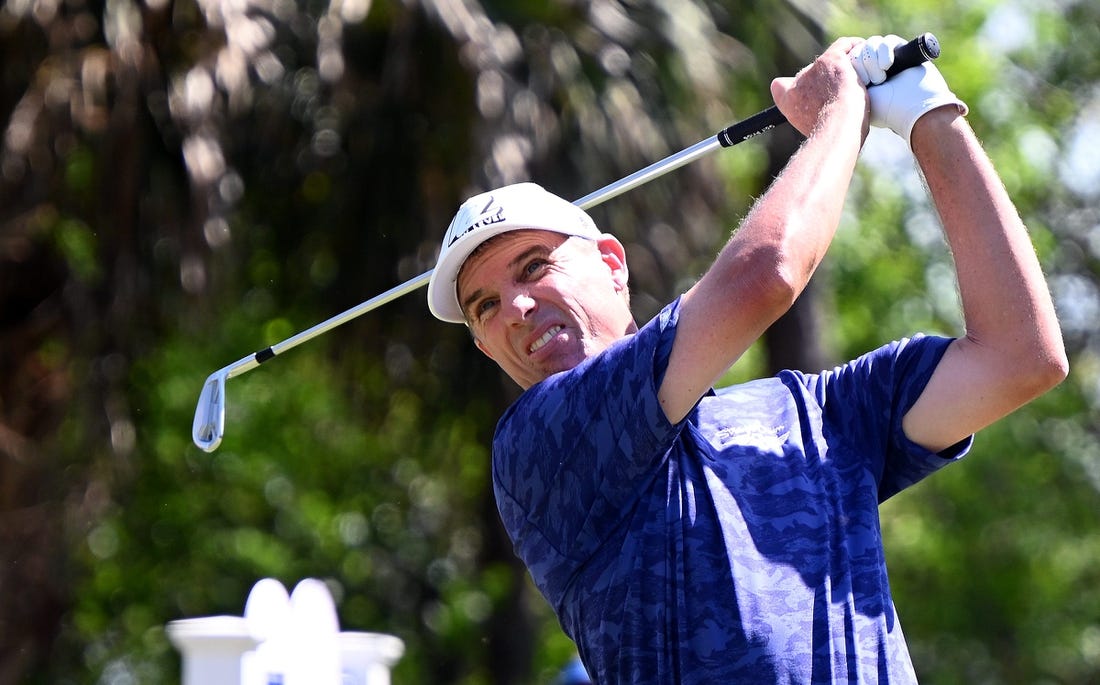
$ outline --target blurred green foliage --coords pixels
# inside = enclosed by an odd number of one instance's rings
[[[196,109],[203,82],[183,76],[214,60],[227,36],[192,3],[142,10],[143,77],[118,68],[102,116],[70,119],[45,106],[37,121],[40,148],[13,149],[25,113],[76,83],[63,65],[99,66],[102,51],[131,55],[116,5],[78,3],[51,22],[8,0],[1,22],[7,136],[2,185],[5,265],[18,264],[17,235],[65,268],[41,288],[66,323],[35,329],[34,345],[15,345],[25,330],[6,323],[4,352],[70,380],[58,426],[35,442],[43,470],[27,500],[5,500],[4,516],[30,503],[50,512],[61,598],[46,650],[5,653],[0,669],[31,683],[177,683],[180,665],[162,627],[177,618],[241,612],[248,589],[259,578],[324,578],[337,599],[343,628],[398,634],[408,646],[394,683],[549,683],[573,650],[502,540],[489,488],[488,447],[495,419],[517,391],[470,346],[466,332],[431,320],[418,294],[392,304],[228,383],[226,440],[214,455],[198,451],[188,436],[196,398],[207,373],[429,268],[438,237],[464,192],[527,175],[566,195],[585,193],[769,105],[767,81],[814,56],[813,27],[829,35],[936,32],[945,49],[939,65],[962,98],[1031,230],[1064,319],[1073,372],[1060,388],[981,434],[966,460],[883,505],[883,524],[895,598],[918,672],[925,683],[1082,683],[1100,680],[1100,360],[1099,353],[1100,177],[1086,133],[1097,130],[1100,10],[1094,3],[874,2],[799,3],[673,2],[347,2],[339,22],[322,3],[283,4],[267,15],[271,51],[256,53],[246,88],[219,84],[208,110]],[[820,345],[837,362],[914,331],[961,334],[950,256],[901,141],[877,131],[868,142],[842,227],[819,276],[828,319]],[[594,215],[627,242],[637,305],[643,318],[695,277],[767,181],[769,141],[764,135],[595,210]],[[758,345],[729,372],[732,381],[763,373],[765,354]],[[13,425],[23,403],[46,396],[41,386],[4,396],[5,421]],[[344,68],[330,79],[321,65],[335,30]],[[45,35],[83,36],[62,50],[46,46]],[[52,73],[55,86],[35,101],[34,84]],[[117,117],[130,101],[137,124]],[[11,568],[26,560],[8,545]],[[18,318],[40,321],[41,306]]]

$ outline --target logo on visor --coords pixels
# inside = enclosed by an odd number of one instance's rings
[[[459,239],[466,234],[481,228],[505,221],[504,212],[504,207],[496,205],[494,198],[490,196],[486,204],[479,213],[477,220],[472,222],[464,229],[453,234],[447,243],[447,247],[451,246]],[[462,224],[456,219],[454,228],[458,228]],[[463,217],[467,215],[464,212]]]

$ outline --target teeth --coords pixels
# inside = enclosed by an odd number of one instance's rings
[[[531,344],[529,349],[529,353],[533,353],[542,347],[552,339],[559,332],[565,328],[560,325],[556,325],[547,330],[538,340]]]

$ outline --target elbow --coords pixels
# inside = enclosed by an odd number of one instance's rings
[[[810,275],[802,273],[780,255],[770,253],[766,255],[757,255],[762,263],[754,272],[758,275],[753,286],[753,300],[770,312],[775,319],[781,316],[792,306],[806,285]]]
[[[1069,362],[1063,344],[1058,339],[1057,343],[1041,346],[1012,366],[1012,370],[1017,380],[1017,386],[1027,400],[1039,397],[1057,386],[1065,380],[1069,373]]]
[[[716,263],[719,268],[717,279],[740,291],[741,301],[751,303],[764,315],[771,313],[777,318],[787,311],[801,294],[824,255],[837,221],[810,213],[808,202],[797,208],[782,204],[782,211],[771,203],[761,201],[741,225]]]
[[[1069,375],[1069,360],[1063,345],[1059,344],[1056,348],[1051,350],[1044,360],[1039,373],[1040,381],[1044,386],[1043,393],[1062,383]]]
[[[709,273],[722,290],[726,301],[737,302],[741,321],[749,320],[764,325],[769,325],[789,310],[805,288],[821,258],[821,254],[792,238],[797,232],[789,223],[765,232],[767,237],[739,240],[735,238],[727,247],[723,257]]]
[[[1038,333],[1034,336],[1012,337],[1004,332],[994,337],[995,343],[969,332],[960,342],[969,351],[964,353],[972,360],[960,368],[969,368],[977,374],[964,373],[963,377],[986,386],[986,397],[1002,408],[1007,413],[1040,397],[1064,381],[1069,374],[1069,361],[1057,327],[1047,328],[1030,326],[1029,331]],[[1052,331],[1049,335],[1043,333]]]
[[[1033,373],[1036,379],[1036,383],[1042,388],[1042,392],[1049,390],[1060,384],[1068,377],[1070,365],[1064,342],[1056,318],[1050,317],[1054,320],[1050,324],[1037,326],[1037,348],[1033,356],[1035,360]]]

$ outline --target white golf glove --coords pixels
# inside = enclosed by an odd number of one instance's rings
[[[968,106],[952,92],[938,69],[929,62],[904,70],[886,81],[886,71],[892,66],[894,49],[906,43],[905,39],[895,35],[870,37],[856,46],[848,53],[854,68],[868,90],[871,106],[871,125],[892,129],[911,146],[911,132],[917,120],[926,113],[941,106],[954,104],[962,115],[968,114]]]

